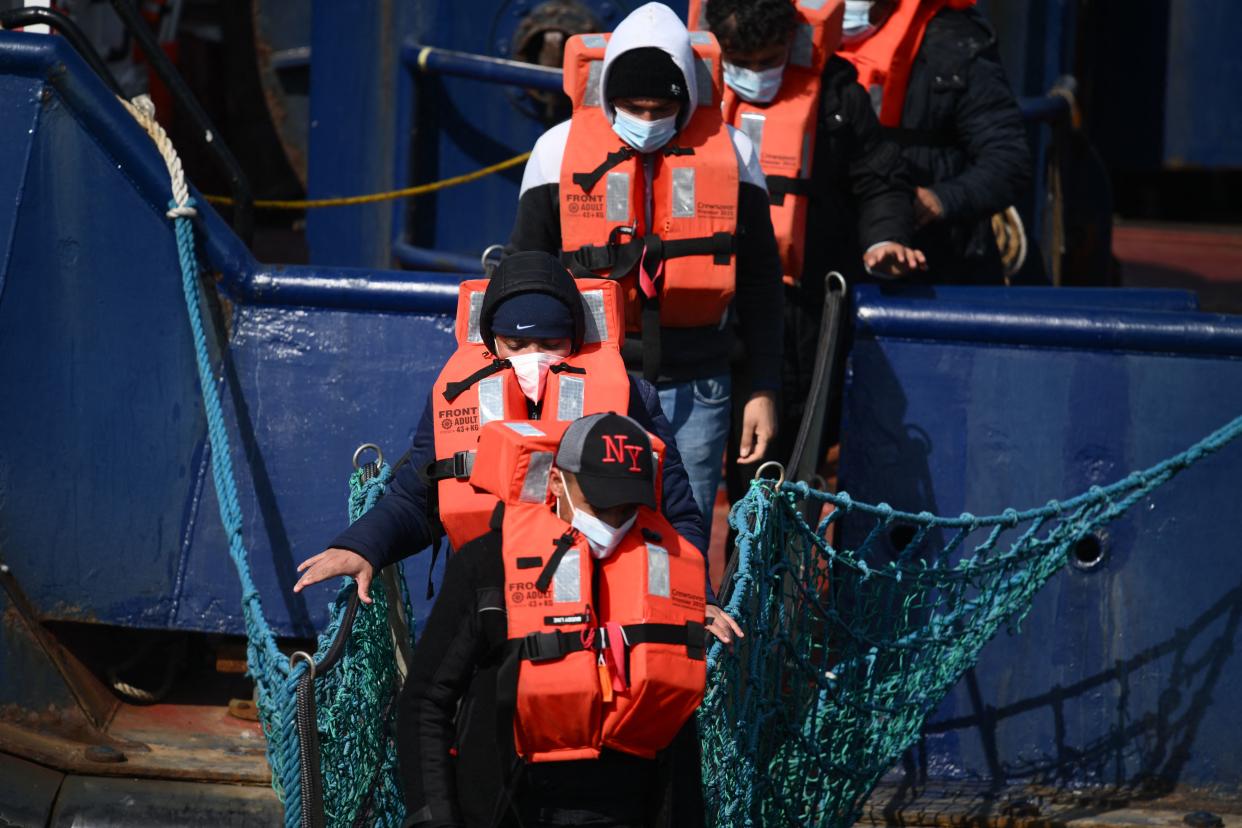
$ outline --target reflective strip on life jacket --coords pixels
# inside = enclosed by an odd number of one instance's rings
[[[900,127],[912,68],[928,24],[943,8],[964,9],[975,5],[976,0],[902,0],[878,31],[860,42],[842,45],[839,53],[855,66],[862,86],[868,90],[881,125],[890,128]]]
[[[469,280],[461,284],[455,328],[458,346],[435,382],[431,396],[436,460],[424,473],[438,489],[438,517],[454,549],[486,532],[497,497],[478,491],[468,483],[480,428],[491,422],[528,419],[528,402],[507,362],[495,359],[482,343],[478,321],[487,280]],[[541,422],[568,423],[589,413],[629,410],[630,382],[619,351],[623,332],[618,286],[606,280],[579,280],[586,315],[586,330],[582,348],[549,371],[539,412]]]
[[[797,20],[781,87],[776,97],[769,104],[751,104],[740,99],[732,89],[725,87],[722,109],[724,120],[747,135],[756,149],[767,180],[773,227],[782,261],[784,280],[791,285],[799,281],[802,275],[813,156],[818,119],[820,90],[824,66],[840,42],[844,0],[801,0],[796,4]],[[709,0],[691,0],[688,18],[706,29],[706,7]]]
[[[738,171],[736,155],[717,108],[720,68],[718,45],[708,33],[693,33],[700,106],[666,148],[643,156],[624,145],[612,130],[599,103],[598,82],[608,35],[579,35],[568,40],[565,56],[565,88],[575,105],[561,169],[560,204],[562,247],[575,276],[605,275],[624,284],[627,329],[639,330],[643,307],[658,308],[659,326],[690,327],[719,324],[735,291],[734,236],[736,232]],[[650,163],[652,216],[646,217],[647,187],[644,165]]]

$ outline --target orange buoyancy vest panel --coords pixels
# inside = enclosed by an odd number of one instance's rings
[[[891,128],[900,128],[911,71],[929,21],[943,8],[964,9],[975,5],[976,0],[901,0],[898,6],[880,28],[869,37],[858,42],[842,45],[839,54],[854,65],[858,73],[860,84],[870,92],[880,125]]]
[[[458,346],[432,387],[432,406],[436,462],[427,471],[427,477],[438,486],[438,517],[454,549],[486,532],[497,497],[479,491],[468,483],[480,427],[495,420],[526,419],[530,416],[527,399],[507,361],[497,359],[483,344],[478,323],[487,280],[468,280],[460,286],[455,332]],[[549,370],[539,409],[539,420],[568,423],[587,414],[629,410],[630,382],[619,351],[624,334],[618,286],[608,280],[596,279],[577,281],[585,307],[586,329],[582,348]]]
[[[641,506],[634,525],[607,559],[596,561],[584,537],[556,515],[547,501],[547,482],[561,427],[554,429],[541,422],[509,422],[484,426],[479,437],[479,463],[471,480],[499,496],[506,504],[501,525],[510,662],[516,664],[516,695],[513,701],[514,745],[518,755],[531,762],[596,758],[605,747],[649,758],[668,745],[700,703],[705,684],[704,561],[701,552],[680,538],[659,512]]]
[[[798,282],[802,275],[813,156],[818,120],[821,81],[824,67],[840,42],[845,0],[799,0],[795,5],[797,19],[780,89],[776,97],[768,104],[752,104],[743,100],[726,84],[722,109],[725,122],[744,132],[755,146],[767,181],[773,227],[782,261],[784,279],[789,285]],[[706,27],[705,11],[710,0],[691,0],[688,17],[692,26]]]
[[[642,508],[633,528],[614,552],[598,564],[600,571],[597,604],[601,626],[606,630],[607,662],[616,692],[604,708],[603,743],[608,748],[648,758],[668,746],[677,732],[701,704],[707,669],[702,650],[688,651],[688,642],[695,641],[704,646],[702,629],[705,615],[705,563],[701,552],[680,537],[658,512]]]
[[[628,330],[639,330],[643,307],[658,308],[658,324],[667,327],[693,327],[719,324],[735,292],[735,243],[739,173],[737,157],[719,110],[721,81],[718,43],[709,33],[697,32],[690,36],[697,60],[698,107],[674,138],[662,149],[645,155],[635,152],[614,133],[601,105],[599,84],[608,34],[577,35],[569,39],[565,54],[564,87],[574,107],[560,173],[560,211],[562,250],[576,276],[604,275],[623,282]],[[648,168],[650,172],[650,200],[647,191]]]

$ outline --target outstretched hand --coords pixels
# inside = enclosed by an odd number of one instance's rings
[[[731,643],[734,637],[744,638],[745,634],[735,620],[718,606],[709,604],[706,608],[706,618],[707,622],[706,629],[714,635],[723,643]]]
[[[298,566],[297,571],[304,573],[292,589],[296,594],[306,587],[334,577],[345,576],[352,576],[358,584],[358,593],[362,602],[368,604],[373,603],[368,591],[374,574],[373,566],[359,554],[342,548],[330,548],[304,561]]]
[[[864,254],[863,261],[868,272],[883,278],[898,278],[916,270],[927,270],[926,256],[921,251],[893,242],[875,245]]]

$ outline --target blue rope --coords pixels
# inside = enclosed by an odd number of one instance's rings
[[[229,554],[237,571],[242,590],[242,611],[248,639],[248,673],[256,682],[261,710],[277,710],[276,723],[264,726],[268,758],[273,774],[273,785],[285,803],[285,826],[297,828],[301,820],[301,781],[299,772],[297,731],[295,725],[294,689],[306,666],[302,663],[292,670],[278,648],[274,633],[264,617],[260,596],[252,576],[243,535],[243,519],[232,461],[230,444],[216,378],[213,369],[200,302],[200,275],[195,249],[192,219],[186,215],[173,218],[181,271],[183,294],[191,327],[200,388],[203,399],[210,447],[211,469],[221,519],[228,542]],[[179,207],[175,201],[169,201],[169,209]],[[185,206],[195,206],[192,198]],[[279,735],[270,731],[278,727]]]

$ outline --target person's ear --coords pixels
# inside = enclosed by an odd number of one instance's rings
[[[550,476],[549,487],[552,494],[558,500],[564,496],[564,487],[562,475],[559,470],[554,467]]]

